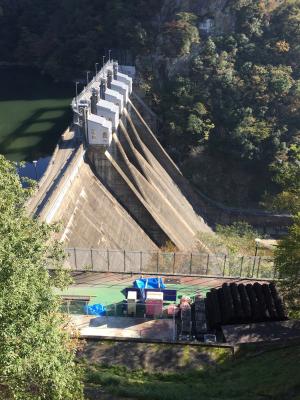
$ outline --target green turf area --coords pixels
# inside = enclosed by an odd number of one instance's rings
[[[15,161],[31,161],[51,154],[60,136],[68,125],[71,119],[71,114],[70,103],[73,89],[69,86],[55,84],[49,78],[40,75],[33,70],[17,68],[0,69],[0,83],[1,87],[0,96],[0,153],[5,155],[8,158]]]
[[[99,303],[107,305],[108,304],[113,304],[122,301],[125,297],[121,292],[124,286],[114,285],[109,286],[103,285],[104,286],[90,287],[71,287],[68,289],[63,291],[62,294],[67,295],[75,295],[88,296],[92,296],[90,304],[95,304]]]
[[[218,366],[205,366],[200,370],[188,370],[188,363],[186,368],[182,368],[182,372],[156,373],[151,373],[141,370],[131,371],[122,366],[102,366],[98,364],[88,364],[88,358],[84,365],[86,372],[86,388],[93,388],[95,394],[99,388],[117,399],[123,397],[132,399],[149,400],[261,400],[265,399],[280,400],[300,400],[300,346],[289,347],[256,354],[251,352],[246,355],[238,355],[235,360],[219,357]],[[91,395],[88,399],[93,400],[99,397]]]
[[[120,303],[125,299],[125,294],[124,296],[123,291],[128,285],[124,284],[123,286],[120,282],[114,283],[113,282],[107,283],[99,284],[95,287],[85,286],[86,287],[80,286],[73,286],[62,292],[60,291],[56,292],[59,294],[68,295],[87,296],[91,296],[91,300],[89,304],[102,304],[108,306]],[[177,289],[177,302],[183,296],[188,296],[192,298],[198,291],[204,295],[211,289],[208,287],[198,287],[193,286],[178,284],[168,284],[167,287],[169,289]],[[70,311],[72,313],[80,313],[83,309],[82,305],[78,305],[74,304]]]

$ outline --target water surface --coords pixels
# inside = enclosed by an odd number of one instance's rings
[[[54,83],[49,77],[43,76],[33,69],[13,67],[13,68],[0,68],[0,153],[5,155],[9,159],[15,161],[31,161],[46,157],[52,154],[59,137],[71,121],[71,111],[70,104],[73,93],[73,85],[65,85]]]

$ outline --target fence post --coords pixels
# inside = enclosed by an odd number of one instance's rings
[[[175,274],[175,266],[176,258],[176,254],[174,251],[173,256],[173,274]]]
[[[242,273],[244,258],[244,256],[242,256],[241,259],[241,264],[240,273],[240,277],[242,277]]]
[[[250,275],[251,264],[249,260],[247,271],[247,275],[246,276],[247,278],[251,276]]]
[[[143,263],[142,254],[142,250],[140,253],[140,273],[142,270],[142,261]]]
[[[254,260],[252,270],[251,278],[253,278],[255,268],[256,262],[256,256],[254,256]]]
[[[126,252],[124,249],[124,272],[126,272]]]
[[[110,263],[109,250],[107,250],[107,271],[111,270],[110,269]]]
[[[225,272],[226,264],[227,256],[225,253],[224,259],[223,272],[223,276],[225,276]]]
[[[206,271],[206,275],[208,275],[209,263],[209,254],[207,254],[207,264]]]
[[[275,279],[276,275],[276,269],[274,261],[273,262],[273,279]]]
[[[257,278],[259,278],[259,273],[261,261],[261,257],[260,255],[259,259],[257,271]]]
[[[93,249],[92,248],[90,249],[91,255],[91,262],[92,270],[94,270],[93,255]]]
[[[190,263],[190,275],[192,275],[192,260],[193,262],[192,258],[192,254],[191,252]]]
[[[77,259],[76,248],[74,248],[74,254],[75,268],[77,271]]]

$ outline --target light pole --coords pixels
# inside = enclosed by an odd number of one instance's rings
[[[85,133],[85,139],[87,144],[89,144],[88,133],[87,118],[87,108],[84,108],[84,117]]]
[[[35,171],[35,176],[36,182],[38,180],[37,169],[37,162],[39,161],[35,160],[34,159],[33,163]]]
[[[109,63],[111,60],[111,50],[108,51],[109,55]]]
[[[95,63],[95,66],[96,76],[98,72],[97,67],[99,64],[100,63]]]
[[[76,106],[78,109],[78,86],[79,82],[77,81],[75,82],[76,92]]]
[[[87,82],[87,86],[88,86],[89,80],[89,75],[90,71],[86,71]]]

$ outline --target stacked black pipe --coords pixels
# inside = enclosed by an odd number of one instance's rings
[[[206,316],[205,307],[205,302],[203,298],[201,296],[197,295],[194,302],[191,306],[192,310],[193,330],[197,338],[203,334],[207,332]]]
[[[191,332],[192,319],[191,316],[191,307],[188,302],[186,302],[180,305],[181,315],[181,333],[187,335],[189,335]]]
[[[222,325],[261,322],[268,321],[278,321],[287,319],[287,313],[282,299],[273,283],[267,284],[256,283],[252,284],[243,284],[229,283],[231,284],[224,283],[221,288],[212,290],[208,292],[205,300],[206,314],[208,324],[210,329],[217,329]]]

